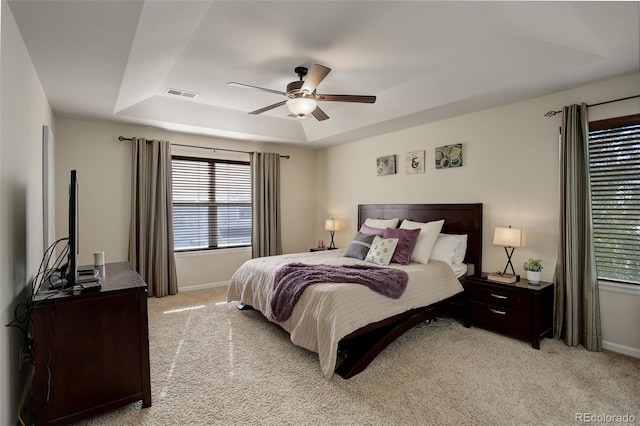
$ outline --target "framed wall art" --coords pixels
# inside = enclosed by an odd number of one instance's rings
[[[379,157],[376,159],[377,175],[382,176],[396,174],[396,155],[389,155],[387,156]]]
[[[419,174],[425,172],[425,151],[424,150],[420,151],[407,152],[406,156],[406,174]]]
[[[443,169],[448,168],[459,167],[463,166],[462,144],[455,144],[451,145],[448,145],[435,148],[435,165],[436,169]]]

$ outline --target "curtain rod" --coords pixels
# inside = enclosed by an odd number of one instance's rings
[[[191,145],[172,143],[170,145],[184,147],[204,149],[216,151],[234,152],[239,153],[251,154],[253,152],[246,151],[218,148],[205,147],[201,146]],[[133,138],[126,138],[120,135],[118,138],[119,141],[132,141]],[[281,158],[289,159],[291,157],[288,155],[280,155]]]
[[[640,97],[640,95],[635,95],[623,98],[622,98],[606,101],[601,102],[590,105],[587,105],[587,107],[593,107],[611,103],[617,102]],[[562,113],[562,109],[558,111],[549,111],[544,115],[547,117],[551,117],[556,115],[557,114]]]

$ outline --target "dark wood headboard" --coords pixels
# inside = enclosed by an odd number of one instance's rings
[[[445,220],[442,232],[452,234],[468,234],[467,252],[465,259],[465,263],[473,265],[474,275],[480,275],[482,270],[482,240],[483,218],[483,203],[474,204],[364,204],[358,205],[358,230],[367,218],[386,219],[396,218],[412,220],[418,222],[426,222],[443,219]]]

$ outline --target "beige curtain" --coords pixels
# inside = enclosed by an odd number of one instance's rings
[[[588,126],[588,115],[587,104],[564,106],[560,153],[560,176],[561,184],[559,249],[556,270],[556,303],[554,323],[554,336],[563,338],[568,345],[575,346],[581,344],[590,351],[598,351],[602,350],[599,298],[593,239],[589,167]]]
[[[275,153],[265,153],[253,152],[251,156],[252,180],[252,258],[282,254],[280,205],[280,155]]]
[[[148,285],[148,295],[159,297],[178,293],[173,243],[171,163],[170,143],[166,141],[150,141],[140,138],[132,138],[132,182],[131,215],[128,260]]]

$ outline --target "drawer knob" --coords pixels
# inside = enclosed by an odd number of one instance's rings
[[[498,299],[506,299],[509,297],[505,296],[491,293],[491,296]]]
[[[490,311],[496,314],[502,315],[506,315],[506,313],[507,312],[498,310],[492,309],[490,307]]]

